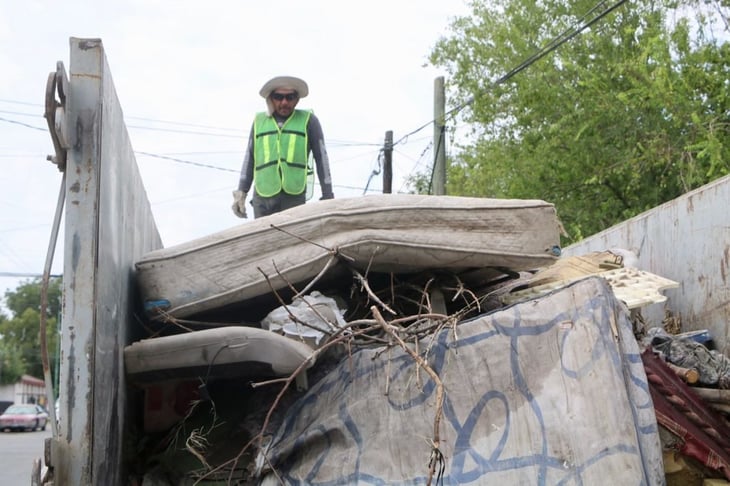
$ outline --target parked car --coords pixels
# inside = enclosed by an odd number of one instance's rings
[[[7,408],[0,416],[0,431],[11,430],[45,430],[47,425],[49,415],[42,406],[35,404],[14,404]]]

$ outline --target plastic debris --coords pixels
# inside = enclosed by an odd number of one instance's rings
[[[685,336],[681,335],[671,335],[661,328],[655,327],[648,330],[644,342],[648,345],[666,361],[682,368],[694,369],[699,372],[699,384],[714,386],[723,389],[730,389],[730,360],[723,354],[715,350],[711,350],[702,343],[696,341],[694,334]]]

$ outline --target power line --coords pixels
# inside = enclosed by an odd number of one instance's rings
[[[243,131],[239,128],[222,127],[173,121],[131,116],[126,118],[131,120],[135,119],[149,122],[206,129],[228,131],[232,131],[237,133],[236,135],[201,131],[183,130],[169,128],[140,125],[127,124],[127,127],[132,129],[156,131],[207,136],[230,138],[243,138]],[[381,146],[378,143],[343,140],[328,139],[327,142],[328,147],[338,147]],[[42,118],[43,114],[0,110],[0,113]],[[16,120],[0,118],[0,121],[19,124],[42,131],[47,131],[47,128],[41,128],[24,124]],[[0,102],[15,103],[30,106],[42,106],[37,104],[12,100],[6,100],[0,99]]]
[[[27,277],[32,278],[42,278],[44,274],[40,273],[29,273],[7,272],[0,272],[0,277],[23,278]],[[62,274],[51,274],[50,277],[54,278],[58,277],[62,277]]]
[[[626,0],[619,0],[613,5],[600,12],[593,18],[586,21],[589,15],[608,2],[604,0],[597,4],[578,20],[585,22],[583,25],[576,27],[577,22],[570,28],[560,34],[539,50],[517,66],[490,84],[490,88],[494,87],[503,83],[555,50],[562,45],[572,39],[626,2]],[[453,118],[459,111],[472,104],[475,100],[475,96],[471,96],[467,101],[446,113],[445,118]]]
[[[15,120],[11,120],[3,117],[0,117],[0,121],[2,121],[8,123],[15,124],[29,128],[41,131],[47,131],[47,128],[43,128],[34,126],[26,123]]]
[[[206,168],[229,172],[233,172],[237,173],[240,171],[236,170],[207,164],[191,161],[174,157],[165,156],[163,155],[140,151],[136,151],[133,153],[150,157],[163,159],[185,164]]]
[[[491,83],[491,88],[505,82],[576,36],[625,3],[627,0],[619,0],[614,4],[605,8],[594,17],[586,21],[591,14],[607,4],[607,0],[603,0],[597,4],[578,20],[586,22],[581,26],[570,28],[557,36],[542,48],[507,73]],[[169,124],[226,130],[237,130],[228,128],[208,126],[138,117],[130,117],[130,118]],[[446,113],[445,121],[476,101],[473,95],[464,103]],[[431,125],[436,120],[432,120],[409,132],[392,144],[395,146],[405,141],[412,135]],[[188,131],[179,131],[180,133],[227,137],[236,137],[238,136]],[[2,102],[32,106],[43,106],[38,104],[0,98],[0,102]],[[130,125],[130,128],[176,132],[176,130],[151,127],[136,126]],[[44,129],[0,117],[0,121],[17,124],[40,130]]]
[[[32,106],[43,107],[43,105],[39,103],[34,103],[16,100],[4,99],[0,99],[0,102],[29,106]]]
[[[128,125],[126,127],[140,130],[157,131],[183,134],[192,135],[196,135],[212,137],[233,138],[239,139],[241,137],[238,135],[226,134],[196,131],[188,130],[172,129],[156,127],[145,126],[135,125]]]
[[[14,111],[0,110],[0,113],[24,116],[36,117],[41,116],[37,113],[33,113],[19,112]]]
[[[492,88],[507,81],[528,67],[555,50],[565,43],[572,39],[626,2],[626,0],[619,0],[614,4],[605,8],[594,17],[587,20],[590,15],[606,5],[607,0],[604,0],[598,3],[578,20],[584,24],[576,27],[579,22],[574,22],[571,27],[554,38],[539,50],[530,56],[517,66],[502,76],[491,83],[489,87]],[[458,113],[476,100],[475,96],[471,96],[467,101],[448,111],[444,116],[444,128],[447,121],[453,120]],[[428,122],[409,132],[397,141],[393,143],[393,147],[403,142],[411,136],[430,126],[435,122],[435,118]],[[433,170],[435,170],[435,162],[433,165],[431,177],[433,177]],[[444,139],[440,136],[439,144]]]
[[[573,38],[623,4],[627,0],[619,0],[613,5],[606,7],[607,1],[603,0],[597,4],[579,19],[583,24],[577,27],[578,22],[575,23],[513,69],[491,83],[491,88],[505,82]],[[169,160],[180,163],[229,172],[238,172],[235,170],[163,155],[140,151],[135,153],[151,157]],[[187,130],[181,130],[135,125],[129,125],[129,128],[219,137],[240,138],[239,135],[220,134]],[[137,119],[175,125],[226,130],[236,130],[227,128],[151,119],[139,117],[130,117],[130,119]],[[473,95],[464,103],[454,108],[445,114],[445,121],[452,119],[463,109],[476,101]],[[393,144],[394,147],[406,141],[409,137],[433,124],[433,119],[428,122],[409,132]],[[16,124],[38,130],[46,131],[46,129],[37,127],[21,122],[0,117],[0,121]],[[366,192],[372,179],[381,172],[373,170],[368,179],[365,189]],[[33,106],[33,104],[12,100],[0,99],[0,101]],[[589,16],[603,7],[605,8],[588,21]]]
[[[172,125],[184,126],[200,128],[239,132],[240,130],[237,128],[233,128],[213,126],[199,124],[195,124],[186,122],[180,122],[165,120],[154,119],[150,118],[130,116],[128,119],[132,119],[151,122],[156,123],[160,123]]]

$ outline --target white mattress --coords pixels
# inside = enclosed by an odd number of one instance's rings
[[[427,269],[447,269],[455,272],[490,267],[498,267],[518,271],[543,267],[553,262],[559,243],[559,223],[554,205],[540,200],[509,200],[447,196],[395,195],[379,195],[354,198],[317,201],[266,217],[253,220],[205,237],[148,253],[135,264],[137,284],[150,315],[163,308],[169,316],[183,317],[244,301],[287,287],[287,282],[297,284],[309,281],[321,272],[335,251],[344,256],[357,268],[385,272],[412,272]]]

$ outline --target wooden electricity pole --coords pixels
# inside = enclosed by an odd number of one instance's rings
[[[445,149],[446,138],[445,135],[445,100],[444,77],[436,77],[434,84],[434,157],[433,180],[433,195],[446,195],[446,172]]]
[[[392,163],[393,141],[393,131],[386,131],[385,136],[384,147],[383,154],[384,152],[383,171],[383,193],[388,194],[392,193]]]

